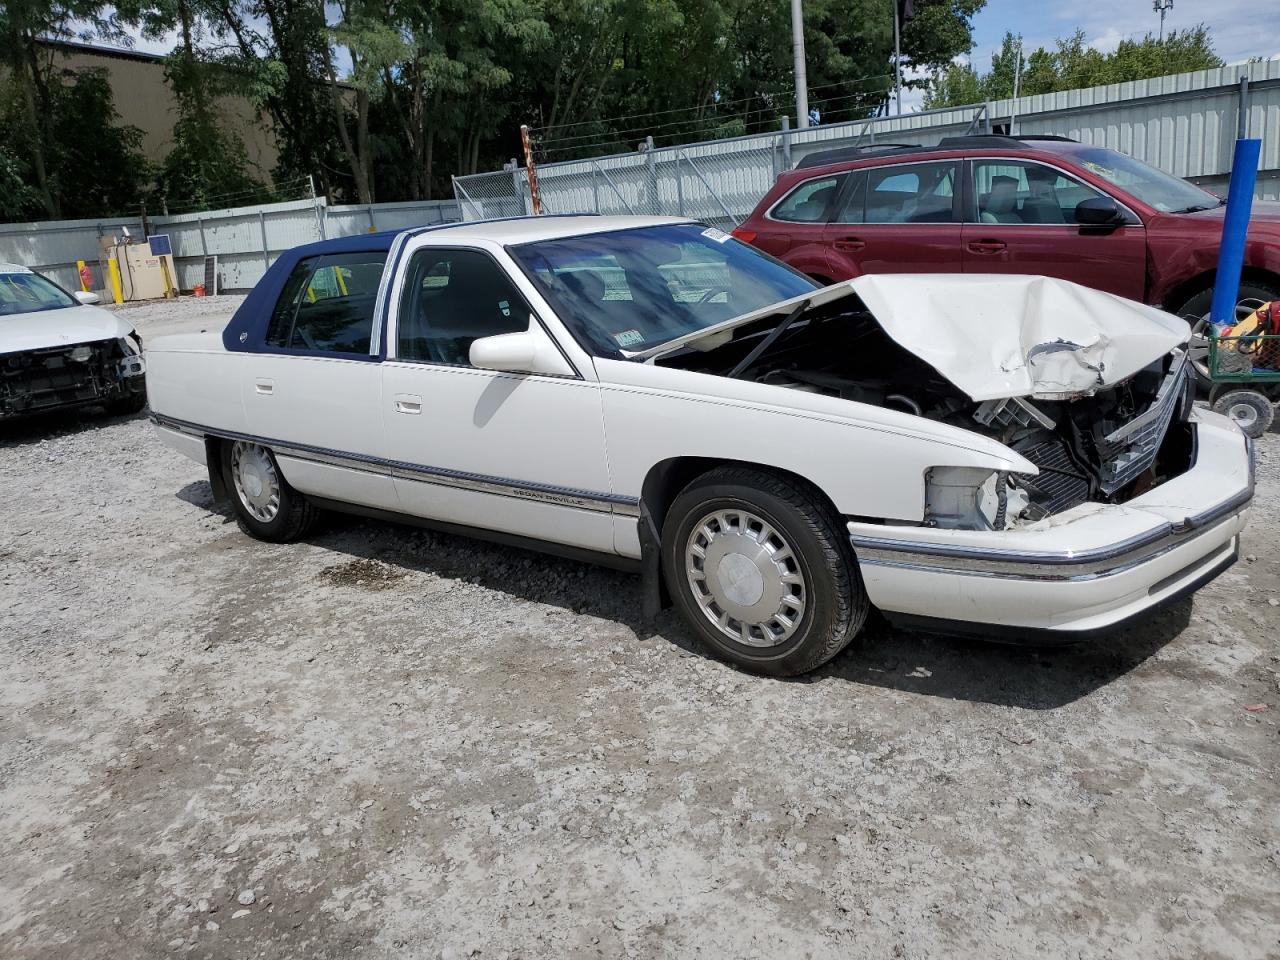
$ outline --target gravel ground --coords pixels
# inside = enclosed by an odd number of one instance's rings
[[[200,468],[161,447],[146,420],[74,415],[0,428],[0,957],[11,958],[751,957],[1280,957],[1280,738],[1280,434],[1260,442],[1260,487],[1239,565],[1196,596],[1107,641],[1059,651],[1026,650],[871,628],[865,640],[814,676],[790,683],[748,676],[707,657],[669,612],[651,625],[641,620],[639,581],[603,569],[385,524],[337,518],[305,543],[279,547],[248,540],[212,501]],[[236,297],[128,308],[145,337],[163,329],[221,325]]]

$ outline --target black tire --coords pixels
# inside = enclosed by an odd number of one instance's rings
[[[278,505],[270,519],[264,519],[254,514],[246,493],[237,482],[234,472],[235,450],[240,441],[224,441],[221,464],[225,486],[231,501],[238,525],[247,534],[261,540],[278,543],[291,542],[301,538],[313,528],[321,515],[320,509],[289,485],[279,467],[273,452],[254,444],[244,445],[264,452],[278,486]]]
[[[832,659],[854,639],[866,619],[870,607],[859,573],[855,556],[833,512],[814,491],[762,470],[731,466],[714,469],[691,483],[673,502],[664,524],[662,543],[663,568],[670,595],[686,623],[718,656],[753,672],[776,676],[803,674]],[[695,530],[711,512],[746,510],[778,531],[803,580],[804,604],[792,634],[773,646],[759,646],[733,640],[714,624],[695,593],[685,556]],[[710,591],[704,586],[700,596],[711,597]]]
[[[1275,410],[1271,401],[1259,391],[1246,389],[1236,389],[1223,393],[1214,400],[1212,407],[1214,411],[1231,418],[1248,437],[1256,439],[1264,435],[1274,422]]]
[[[111,401],[106,404],[106,411],[111,416],[118,416],[133,415],[140,412],[146,407],[147,399],[145,392],[137,392]]]
[[[1190,297],[1172,312],[1185,318],[1201,319],[1209,313],[1214,289],[1211,287]],[[1240,285],[1237,302],[1245,300],[1259,300],[1265,302],[1280,299],[1280,290],[1272,284],[1245,279]]]

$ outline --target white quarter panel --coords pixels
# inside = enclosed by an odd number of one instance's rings
[[[203,337],[188,336],[159,338],[145,347],[147,397],[152,412],[168,417],[230,432],[247,432],[239,388],[241,366],[246,354],[225,352],[217,336],[210,335]]]
[[[684,456],[718,458],[762,464],[800,474],[823,490],[842,514],[912,521],[923,520],[925,471],[934,466],[973,466],[1035,474],[1037,468],[997,442],[969,432],[899,412],[783,388],[628,361],[600,359],[595,362],[602,386],[609,458],[616,493],[638,497],[649,469],[661,461]]]

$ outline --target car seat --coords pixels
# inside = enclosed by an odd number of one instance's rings
[[[980,218],[983,223],[1019,223],[1023,222],[1016,209],[1018,188],[1018,178],[1007,176],[994,176],[991,191],[982,198],[980,205],[981,209]]]

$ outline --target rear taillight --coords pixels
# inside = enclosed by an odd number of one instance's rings
[[[731,231],[731,235],[745,243],[752,244],[757,236],[757,232],[740,228],[736,228]]]

